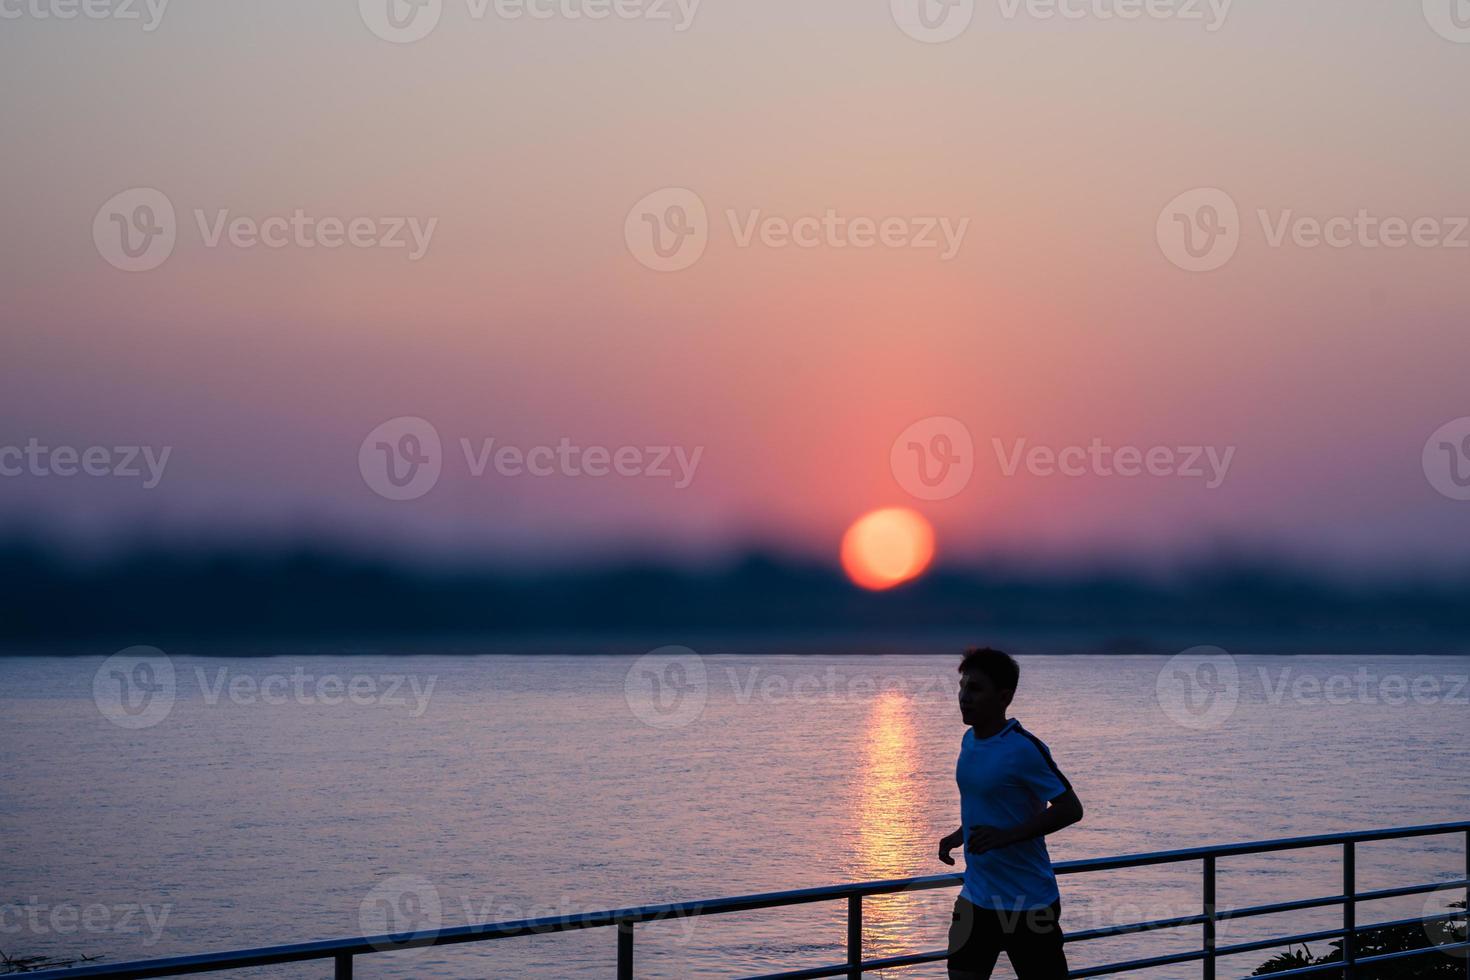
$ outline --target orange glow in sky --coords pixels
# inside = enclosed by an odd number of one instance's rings
[[[887,589],[914,578],[923,572],[932,560],[934,552],[934,532],[927,520],[913,510],[906,508],[885,508],[868,513],[853,523],[844,535],[841,547],[841,558],[844,569],[853,582],[865,588],[876,590]]]

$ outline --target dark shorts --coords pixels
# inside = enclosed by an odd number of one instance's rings
[[[981,908],[960,897],[955,903],[948,943],[948,966],[951,977],[964,980],[989,980],[1000,953],[1006,953],[1019,980],[1066,980],[1068,969],[1063,947],[1063,932],[1059,923],[1060,901],[1039,910],[999,911]]]

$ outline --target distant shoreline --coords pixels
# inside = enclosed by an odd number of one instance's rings
[[[780,656],[927,657],[957,654],[970,645],[999,645],[1019,656],[1168,657],[1195,646],[1217,646],[1236,656],[1367,657],[1470,657],[1470,642],[1463,634],[1410,634],[1368,637],[1321,633],[1197,630],[1161,633],[1148,637],[1120,637],[1105,630],[1087,632],[981,628],[969,630],[899,631],[723,631],[529,632],[513,634],[426,633],[412,636],[369,637],[265,636],[231,639],[132,635],[107,638],[0,641],[0,658],[105,656],[132,645],[158,646],[173,655],[223,658],[421,656],[521,657],[528,656],[638,656],[663,646],[684,646],[703,656]]]

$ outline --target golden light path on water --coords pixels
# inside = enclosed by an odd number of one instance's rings
[[[858,784],[856,873],[859,880],[891,879],[926,873],[928,799],[923,778],[918,773],[919,758],[914,719],[915,703],[905,694],[890,692],[878,695],[871,704],[865,724],[862,767]],[[921,914],[928,914],[921,903],[925,893],[865,897],[864,901],[865,953],[869,956],[911,951]]]

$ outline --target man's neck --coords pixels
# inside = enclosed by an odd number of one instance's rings
[[[976,738],[989,738],[999,733],[1005,727],[1006,718],[1002,715],[975,724],[972,729]]]

